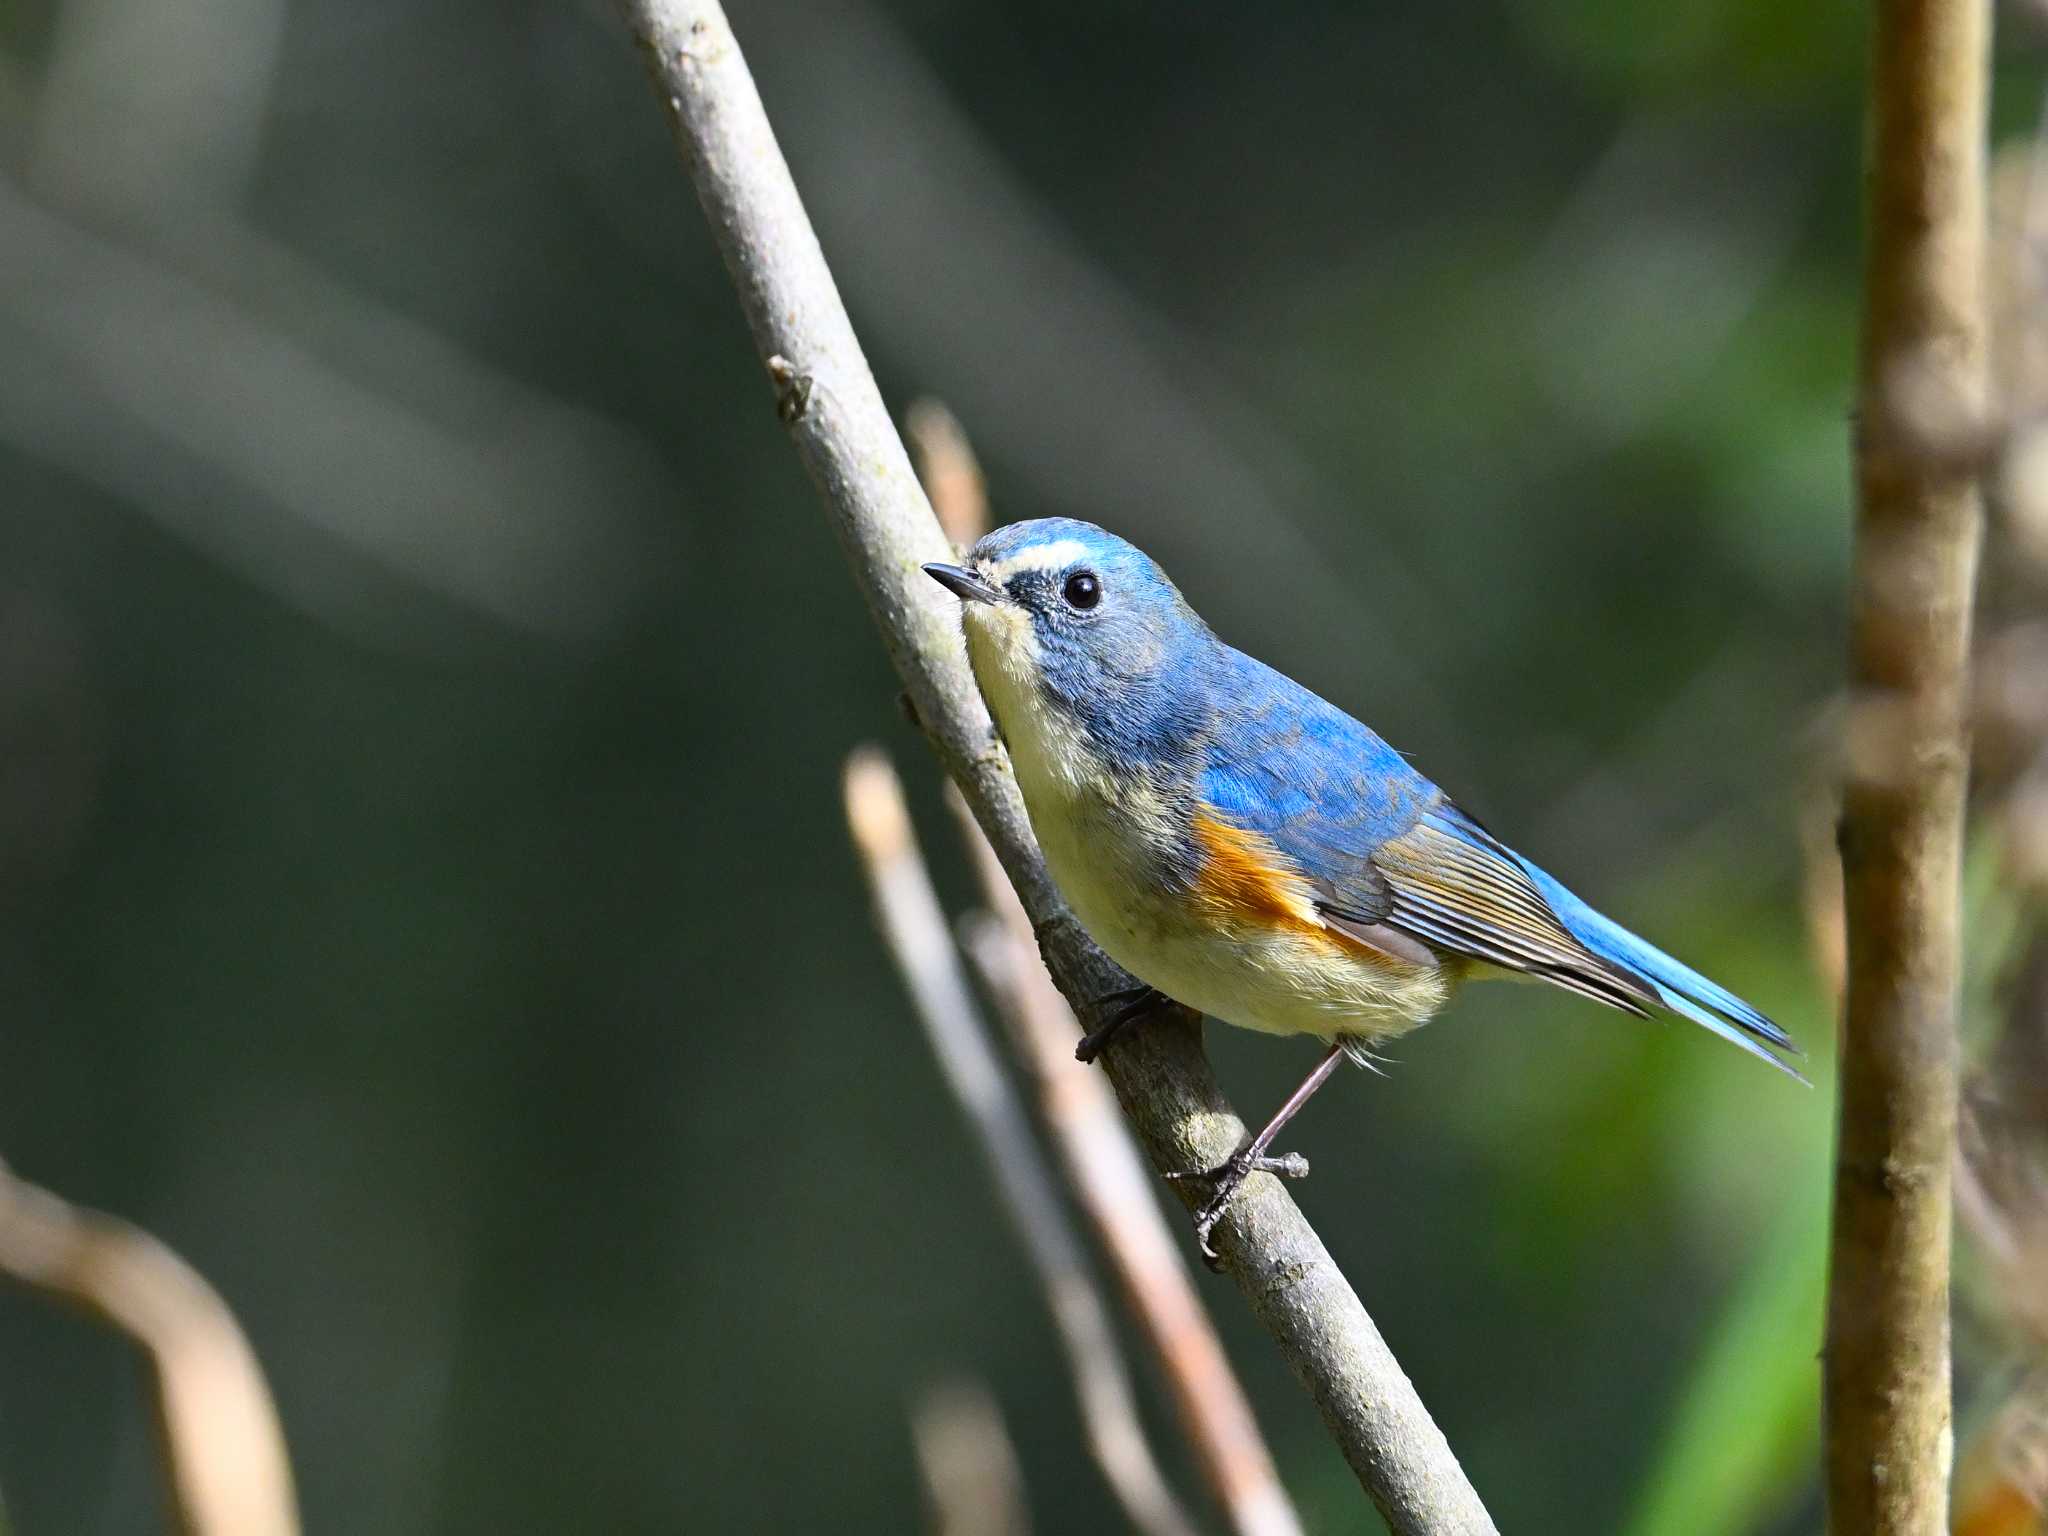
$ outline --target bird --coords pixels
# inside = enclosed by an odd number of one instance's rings
[[[985,533],[958,563],[928,562],[921,569],[956,597],[971,671],[1011,761],[1031,824],[1058,890],[1088,935],[1141,985],[1096,1001],[1105,1016],[1076,1049],[1083,1062],[1101,1054],[1124,1028],[1170,1002],[1249,1031],[1315,1037],[1327,1046],[1316,1067],[1256,1135],[1216,1168],[1167,1176],[1206,1180],[1209,1193],[1193,1214],[1199,1249],[1215,1265],[1212,1232],[1250,1174],[1305,1175],[1304,1159],[1270,1153],[1275,1137],[1346,1059],[1372,1067],[1377,1047],[1430,1019],[1467,979],[1535,978],[1634,1016],[1664,1011],[1690,1020],[1801,1081],[1793,1038],[1756,1007],[1609,919],[1496,836],[1366,725],[1287,676],[1219,639],[1152,558],[1127,540],[1084,520],[1042,517]]]

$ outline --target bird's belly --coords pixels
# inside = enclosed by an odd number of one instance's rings
[[[1282,925],[1256,914],[1221,919],[1166,877],[1164,861],[1143,830],[1145,818],[1126,805],[1041,807],[1026,798],[1053,877],[1084,928],[1109,955],[1140,980],[1191,1008],[1233,1025],[1270,1033],[1385,1038],[1421,1023],[1445,1001],[1448,979],[1438,970],[1382,960],[1375,953],[1321,930]]]

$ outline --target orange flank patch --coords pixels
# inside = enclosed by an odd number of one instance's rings
[[[1193,894],[1222,922],[1254,922],[1312,932],[1324,938],[1337,938],[1319,919],[1308,882],[1271,841],[1260,834],[1229,824],[1198,810],[1193,821],[1193,833],[1204,858]]]

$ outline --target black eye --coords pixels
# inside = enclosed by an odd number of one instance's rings
[[[1101,598],[1101,588],[1098,578],[1091,571],[1081,570],[1074,572],[1067,577],[1063,589],[1063,598],[1070,607],[1084,611],[1096,607]]]

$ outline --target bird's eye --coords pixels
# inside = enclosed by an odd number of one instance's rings
[[[1063,589],[1063,600],[1072,608],[1085,611],[1096,607],[1101,598],[1101,586],[1095,574],[1087,570],[1074,571],[1067,577]]]

